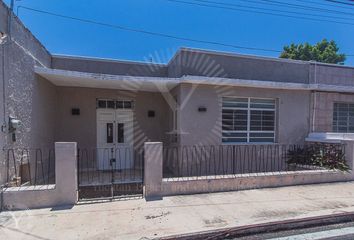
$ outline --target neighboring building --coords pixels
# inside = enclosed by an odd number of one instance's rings
[[[91,148],[102,148],[116,146],[132,146],[139,148],[147,141],[160,141],[167,145],[210,145],[255,143],[271,143],[292,144],[303,143],[310,133],[327,132],[354,133],[354,67],[253,56],[194,49],[181,48],[167,64],[146,63],[71,56],[52,55],[41,44],[22,24],[15,16],[12,23],[12,41],[2,46],[0,64],[4,64],[5,89],[1,87],[0,94],[5,94],[6,101],[1,104],[0,118],[6,126],[1,134],[0,143],[2,148],[31,147],[49,147],[58,141],[76,141],[80,147]],[[8,8],[0,2],[0,31],[7,34]],[[8,131],[8,123],[10,115],[20,120],[21,124],[16,132],[16,142]]]

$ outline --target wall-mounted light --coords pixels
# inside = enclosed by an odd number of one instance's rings
[[[155,117],[155,111],[153,110],[149,110],[148,113],[148,117],[151,118]]]
[[[203,107],[198,107],[198,112],[206,112],[207,110],[207,108],[202,106]]]
[[[9,119],[9,131],[12,135],[12,139],[15,143],[16,139],[16,135],[15,134],[18,127],[20,126],[21,122],[21,121],[15,118],[10,116]]]
[[[80,115],[80,108],[72,108],[71,110],[71,114],[74,115]]]
[[[7,42],[7,38],[8,38],[7,34],[4,33],[0,31],[0,45],[5,44]]]

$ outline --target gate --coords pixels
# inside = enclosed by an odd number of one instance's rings
[[[141,196],[142,198],[143,190],[144,164],[144,153],[142,149],[135,149],[131,147],[117,147],[113,148],[97,148],[89,150],[87,149],[78,149],[78,176],[79,200],[100,199],[109,199],[126,197]]]

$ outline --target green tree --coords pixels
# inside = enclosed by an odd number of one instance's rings
[[[339,49],[337,45],[333,40],[329,42],[324,38],[322,41],[312,45],[308,43],[300,44],[295,44],[293,43],[289,46],[284,46],[282,54],[281,52],[280,58],[292,59],[309,61],[312,60],[319,62],[338,64],[343,64],[346,59],[346,54],[338,53]]]

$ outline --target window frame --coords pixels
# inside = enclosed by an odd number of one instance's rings
[[[114,99],[100,98],[96,98],[96,109],[107,109],[124,110],[133,110],[135,106],[134,105],[134,101],[129,99]],[[100,101],[105,102],[105,107],[101,107],[99,106],[99,102],[102,102]],[[113,107],[109,107],[108,104],[108,102],[114,102],[114,106]],[[123,103],[122,104],[122,107],[118,107],[117,104],[119,102]],[[130,107],[129,107],[124,104],[129,103]]]
[[[276,143],[277,133],[277,129],[278,99],[276,98],[249,97],[237,96],[222,96],[221,99],[221,140],[222,144],[228,145],[233,144],[272,144]],[[223,130],[223,109],[230,110],[242,110],[247,111],[247,130]],[[265,111],[274,112],[274,131],[256,130],[251,130],[251,110],[258,111]],[[269,142],[250,142],[251,137],[249,136],[253,133],[269,133],[273,134],[273,141]],[[237,99],[247,99],[247,108],[239,107],[224,107],[223,104],[225,98]],[[235,141],[229,142],[225,142],[224,139],[229,138],[222,135],[226,132],[229,133],[246,133],[247,135],[246,142],[239,142]],[[274,108],[270,109],[264,108],[255,108],[251,107],[251,99],[262,100],[270,100],[274,101]],[[257,138],[262,138],[261,136]],[[270,138],[269,136],[265,138]]]
[[[340,120],[339,119],[340,116],[339,116],[338,112],[335,112],[335,105],[338,104],[345,104],[349,107],[346,108],[349,109],[351,104],[353,108],[354,106],[354,102],[347,102],[339,101],[335,101],[333,102],[332,121],[332,131],[336,133],[354,133],[354,130],[350,131],[350,127],[354,128],[354,125],[350,125],[350,121],[349,116],[350,118],[349,110],[347,113],[346,120],[346,124],[345,126],[339,125]],[[346,128],[346,131],[341,131],[339,130],[340,126]],[[336,120],[337,124],[335,124],[335,115],[337,119]]]

